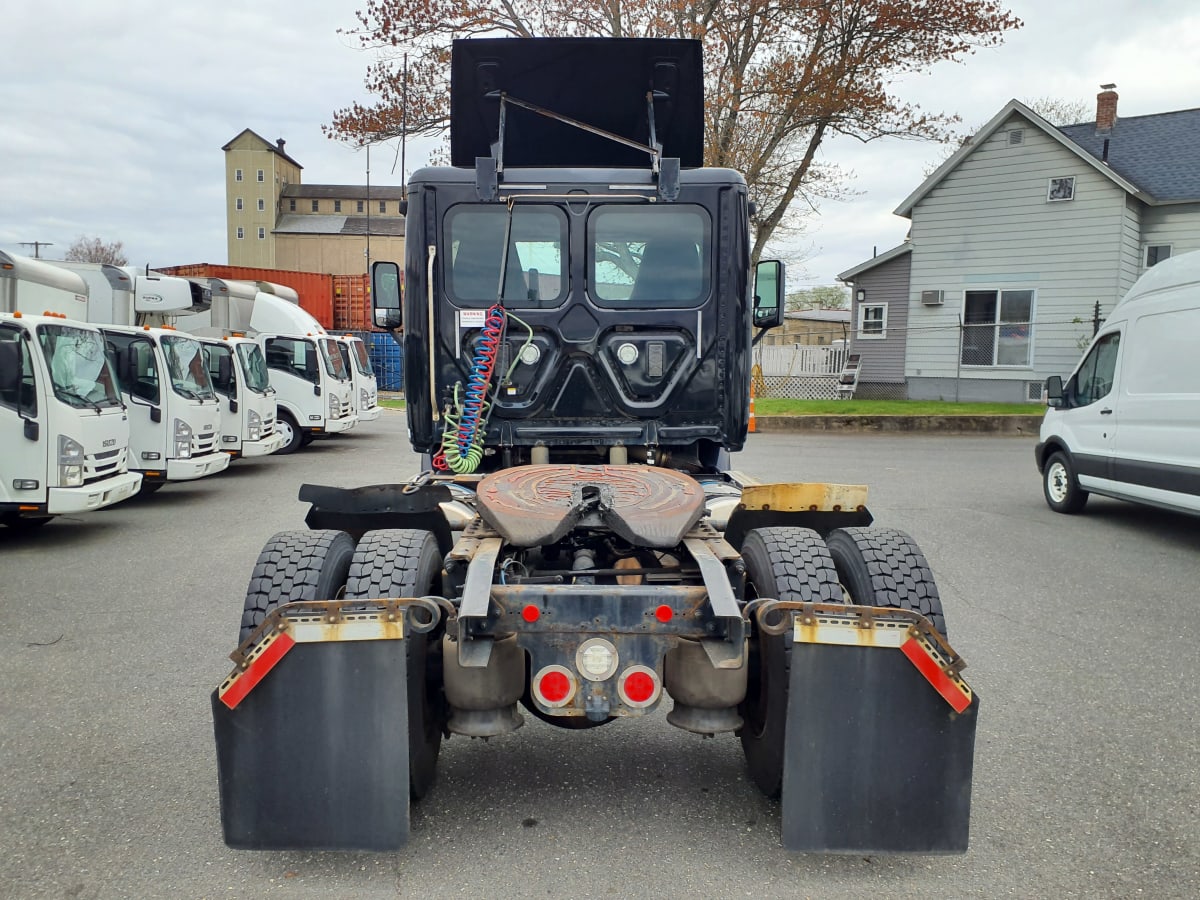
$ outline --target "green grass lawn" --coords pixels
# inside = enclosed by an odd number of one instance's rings
[[[378,404],[380,407],[392,409],[406,409],[405,399],[379,399]]]
[[[1002,403],[961,403],[934,401],[879,400],[817,400],[811,401],[765,398],[755,400],[755,415],[868,415],[877,416],[896,415],[900,416],[993,415],[1041,415],[1045,408],[1037,403],[1012,404]]]

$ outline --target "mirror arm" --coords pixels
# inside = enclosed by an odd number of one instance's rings
[[[768,328],[759,328],[753,337],[751,343],[752,348],[758,345],[766,334],[771,330]]]

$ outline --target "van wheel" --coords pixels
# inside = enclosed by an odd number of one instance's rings
[[[1088,498],[1088,493],[1079,486],[1070,458],[1065,452],[1059,451],[1052,454],[1047,460],[1043,469],[1043,486],[1045,498],[1050,508],[1056,512],[1066,514],[1074,514],[1083,510]]]
[[[290,414],[280,409],[277,416],[276,424],[277,430],[283,435],[283,443],[277,452],[281,454],[290,454],[299,449],[303,441],[303,433],[299,428],[297,424]]]

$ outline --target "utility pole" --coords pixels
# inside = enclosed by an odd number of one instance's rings
[[[40,248],[44,246],[46,247],[53,246],[53,242],[47,242],[33,241],[31,242],[19,242],[21,246],[30,246],[34,247],[35,258],[40,259]]]
[[[370,243],[371,228],[370,221],[371,210],[370,207],[371,203],[370,192],[370,156],[371,142],[366,143],[366,271],[369,277],[371,270]]]

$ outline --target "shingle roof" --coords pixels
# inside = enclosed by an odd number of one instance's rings
[[[279,234],[361,235],[366,235],[368,218],[364,216],[286,214],[281,216],[272,233]],[[403,236],[405,232],[405,219],[398,216],[373,217],[369,218],[371,235],[388,236]]]
[[[368,190],[364,185],[298,184],[286,184],[281,191],[281,196],[285,198],[326,199],[343,199],[358,200],[367,198]],[[389,200],[399,200],[405,198],[405,190],[402,186],[380,185],[372,185],[369,190],[369,196],[372,201]]]
[[[1109,139],[1108,164],[1111,169],[1137,185],[1159,202],[1200,201],[1200,108],[1151,115],[1119,118],[1108,135],[1097,134],[1094,122],[1062,127],[1058,130],[1096,159],[1103,159],[1105,137]]]

